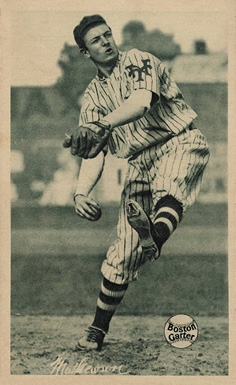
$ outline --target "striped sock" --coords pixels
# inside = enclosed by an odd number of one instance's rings
[[[116,309],[122,300],[128,287],[128,284],[120,285],[122,284],[116,284],[111,282],[104,278],[101,285],[101,290],[98,298],[96,311],[94,320],[92,326],[96,327],[103,330],[103,331],[107,332],[109,328],[109,324],[114,313],[115,313]]]
[[[156,213],[153,218],[153,223],[157,234],[159,239],[159,243],[158,245],[160,248],[173,232],[177,227],[178,223],[181,221],[183,212],[182,204],[170,195],[166,195],[165,197],[161,198],[157,204],[156,209]]]

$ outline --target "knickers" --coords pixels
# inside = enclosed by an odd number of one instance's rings
[[[209,149],[205,138],[198,129],[191,130],[187,129],[180,134],[174,137],[162,145],[159,144],[146,149],[137,155],[129,159],[127,172],[121,199],[121,203],[117,228],[117,232],[118,238],[110,247],[101,269],[102,273],[107,280],[119,284],[124,284],[133,281],[137,279],[139,267],[146,261],[142,253],[137,232],[130,226],[127,220],[126,209],[126,200],[131,199],[136,200],[151,218],[155,217],[157,204],[160,199],[167,195],[171,195],[181,203],[184,211],[193,204],[200,190],[203,173],[209,158]]]

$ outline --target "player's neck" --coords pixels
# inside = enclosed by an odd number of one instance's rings
[[[105,63],[107,64],[96,63],[96,65],[98,69],[99,78],[100,77],[109,77],[111,74],[112,73],[117,61],[117,58],[115,61],[110,64]]]
[[[108,69],[103,67],[97,66],[98,68],[98,74],[99,78],[108,78],[112,72],[114,67],[112,69]]]

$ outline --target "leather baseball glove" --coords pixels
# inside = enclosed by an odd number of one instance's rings
[[[111,133],[111,127],[109,123],[104,120],[99,120],[101,121],[89,122],[78,127],[75,134],[69,135],[66,134],[66,138],[62,146],[66,148],[71,147],[71,152],[73,155],[77,155],[85,159],[94,158],[103,150],[107,143]]]

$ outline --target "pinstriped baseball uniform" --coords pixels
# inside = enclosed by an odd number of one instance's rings
[[[193,204],[199,191],[203,173],[209,157],[208,145],[205,138],[198,129],[194,127],[193,122],[197,115],[186,103],[181,92],[172,78],[159,59],[148,53],[133,49],[128,52],[119,52],[119,57],[111,75],[107,78],[97,74],[86,89],[80,116],[80,125],[87,122],[98,120],[114,110],[137,89],[146,89],[150,91],[157,97],[157,101],[143,117],[131,123],[123,125],[114,129],[108,143],[111,153],[120,158],[128,158],[128,168],[121,200],[121,205],[118,224],[118,239],[109,249],[105,260],[102,266],[102,272],[105,278],[114,283],[123,284],[137,279],[138,268],[146,261],[139,243],[138,234],[128,223],[125,208],[125,202],[129,199],[133,199],[139,203],[154,221],[158,221],[159,212],[155,212],[154,208],[159,200],[166,195],[171,195],[182,204],[184,210]],[[176,217],[177,224],[181,218]]]

